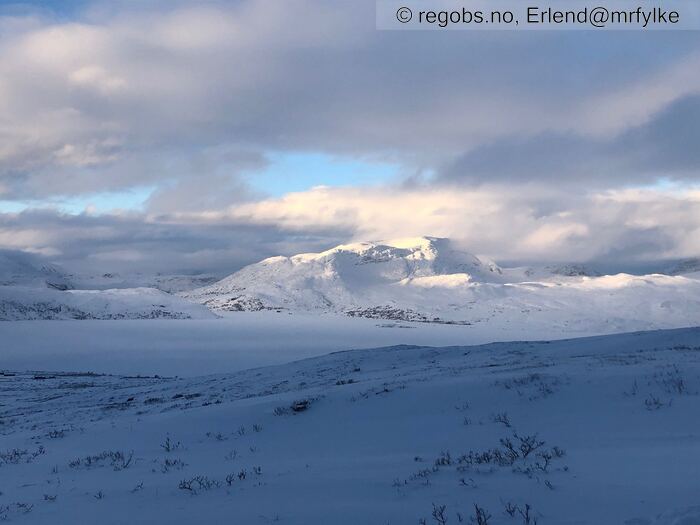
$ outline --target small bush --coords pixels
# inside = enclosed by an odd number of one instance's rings
[[[169,453],[182,447],[181,443],[179,441],[177,442],[173,441],[169,436],[167,436],[165,441],[160,445],[162,449]]]
[[[119,471],[124,470],[130,467],[133,461],[134,452],[125,453],[121,451],[105,451],[99,454],[87,456],[70,461],[68,465],[70,468],[77,469],[83,468],[88,469],[103,466],[106,462],[112,467],[114,471]]]

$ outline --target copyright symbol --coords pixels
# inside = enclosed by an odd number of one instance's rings
[[[399,22],[404,23],[408,23],[412,18],[413,13],[410,8],[406,7],[400,7],[396,13],[396,17]]]

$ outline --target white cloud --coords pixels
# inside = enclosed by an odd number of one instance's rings
[[[228,209],[161,214],[136,213],[63,215],[53,211],[29,211],[18,214],[0,214],[0,246],[56,255],[57,262],[98,271],[110,271],[137,266],[140,271],[213,271],[224,274],[268,256],[323,250],[344,242],[434,235],[453,238],[470,251],[489,256],[498,261],[543,262],[593,262],[613,263],[619,268],[627,264],[697,256],[700,252],[700,199],[698,190],[629,190],[575,195],[556,188],[491,186],[475,190],[454,187],[449,189],[380,187],[366,188],[336,188],[320,187],[279,198],[234,205]]]
[[[352,229],[357,240],[380,239],[426,235],[444,236],[459,239],[472,250],[501,259],[579,261],[611,258],[638,260],[696,256],[699,252],[700,204],[697,190],[666,192],[651,190],[630,190],[574,195],[562,188],[491,186],[474,190],[459,188],[442,189],[425,187],[407,190],[367,188],[319,188],[274,199],[232,207],[228,211],[186,216],[211,221],[231,219],[304,231],[348,227]]]
[[[606,141],[648,121],[670,104],[699,90],[697,44],[691,35],[658,36],[668,39],[668,54],[658,54],[658,38],[651,42],[646,34],[600,35],[589,51],[583,34],[504,34],[432,33],[375,31],[373,0],[343,3],[307,1],[278,3],[273,10],[264,0],[232,2],[157,2],[143,6],[127,2],[88,11],[89,15],[69,22],[31,17],[0,20],[0,79],[0,180],[18,198],[42,197],[42,192],[60,190],[60,185],[36,183],[55,176],[53,168],[65,162],[63,147],[77,152],[75,166],[114,163],[114,152],[94,152],[95,144],[119,140],[122,170],[94,173],[95,183],[77,185],[68,191],[94,190],[99,183],[105,190],[132,183],[123,173],[133,167],[133,157],[147,152],[150,164],[158,164],[175,149],[183,155],[223,144],[259,152],[295,150],[389,158],[412,169],[438,169],[459,156],[507,139],[532,139],[546,146],[551,133]],[[154,170],[144,170],[138,177],[156,182],[164,177]],[[628,59],[603,62],[599,57],[601,49]],[[561,183],[581,177],[562,166]],[[607,174],[610,186],[630,175],[628,170],[621,175]],[[529,172],[520,179],[537,180],[537,173]],[[626,47],[634,49],[636,59],[624,52]]]
[[[103,68],[99,66],[84,66],[75,70],[69,74],[69,79],[74,85],[94,88],[102,93],[107,94],[125,89],[127,83],[125,79],[115,75],[111,75]]]

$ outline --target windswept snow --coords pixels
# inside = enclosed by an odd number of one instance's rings
[[[148,524],[220,523],[318,525],[470,523],[478,508],[490,517],[488,525],[526,524],[524,514],[541,525],[689,525],[698,523],[698,464],[700,453],[700,328],[558,341],[499,343],[475,347],[402,346],[342,352],[279,366],[193,378],[103,376],[87,373],[5,370],[0,376],[0,517],[19,524],[59,523]]]

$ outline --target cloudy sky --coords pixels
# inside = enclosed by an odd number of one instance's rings
[[[183,0],[37,0],[0,6],[0,247],[36,252],[70,267],[90,271],[201,271],[225,273],[266,256],[327,248],[344,241],[428,235],[453,237],[474,252],[503,261],[596,261],[624,264],[700,256],[700,32],[562,32],[376,31],[374,1],[272,0],[187,1]]]

